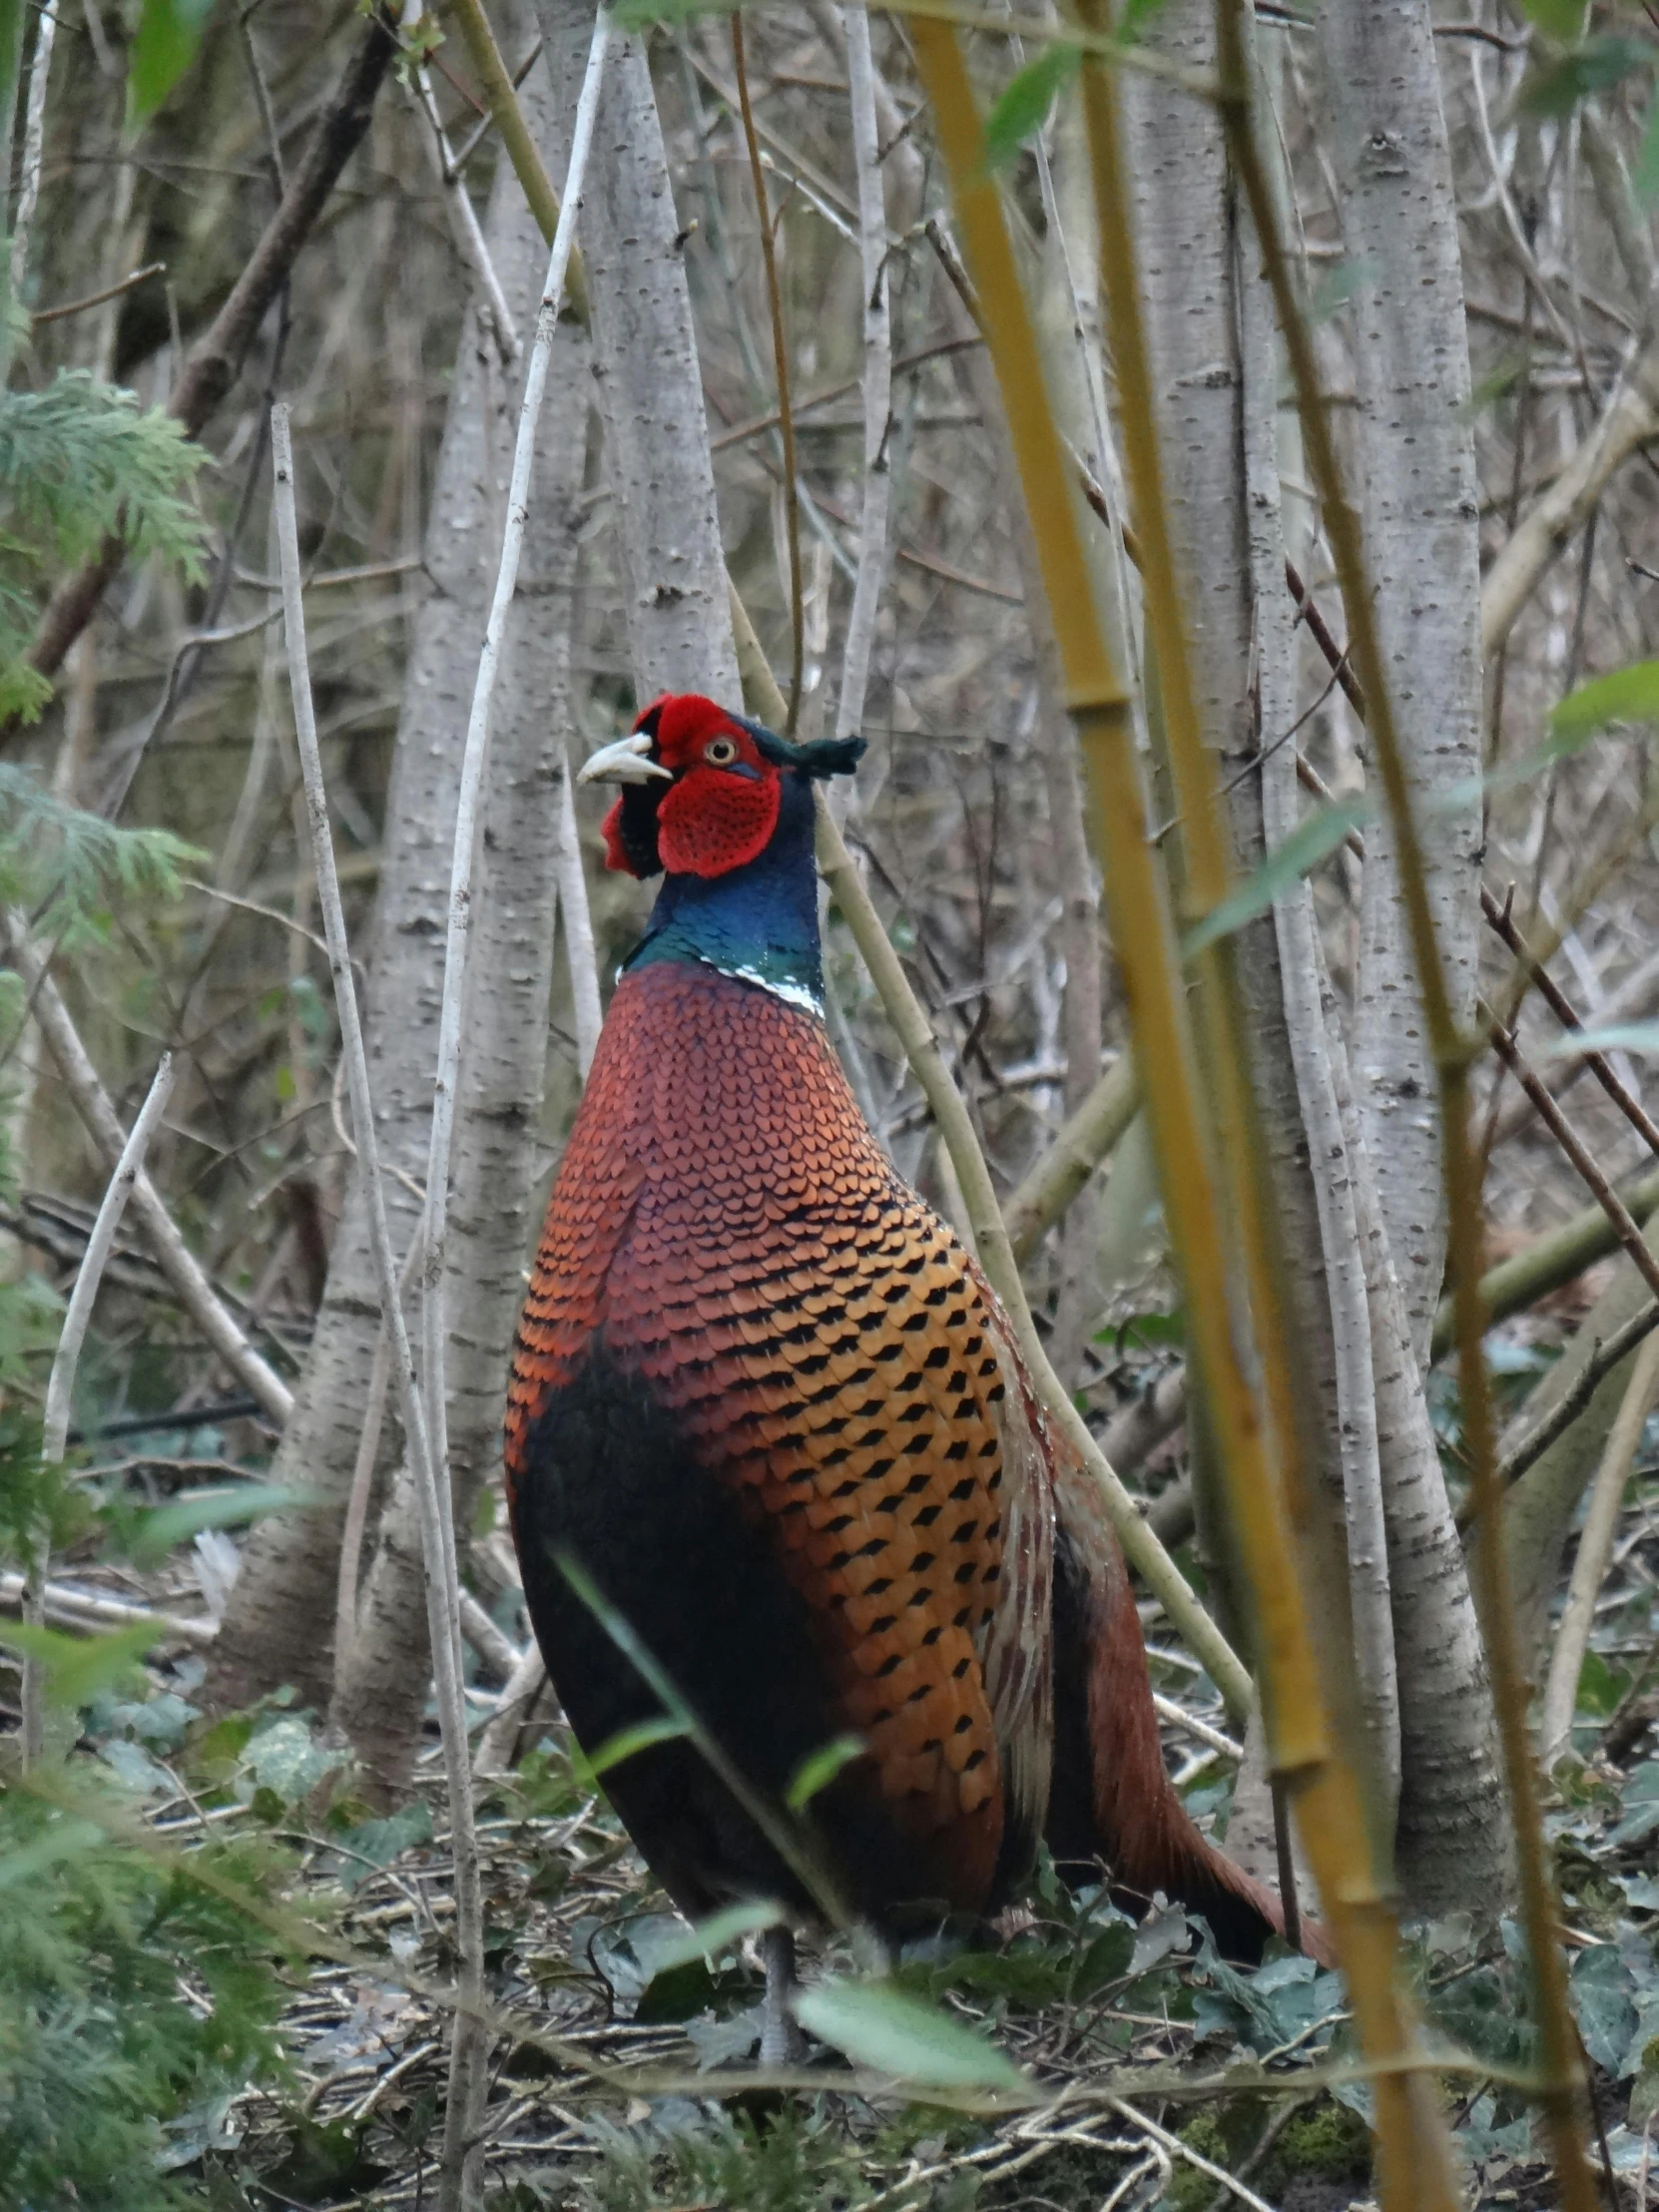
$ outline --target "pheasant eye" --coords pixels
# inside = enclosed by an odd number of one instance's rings
[[[725,766],[736,760],[738,753],[738,745],[730,736],[717,736],[709,742],[705,749],[704,759],[714,766]]]

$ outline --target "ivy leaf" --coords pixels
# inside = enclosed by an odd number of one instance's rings
[[[796,2002],[797,2016],[805,2027],[860,2065],[923,2086],[941,2088],[982,2088],[1025,2091],[1030,2085],[1001,2051],[936,2008],[882,1984],[832,1979],[801,1993]]]
[[[1279,896],[1341,845],[1351,830],[1369,820],[1374,806],[1361,796],[1320,809],[1309,817],[1263,859],[1243,882],[1187,932],[1181,948],[1187,960],[1268,910]]]
[[[1081,59],[1081,49],[1064,41],[1050,44],[1010,80],[985,122],[985,168],[995,171],[1012,161],[1022,146],[1043,128],[1061,91],[1075,75]]]
[[[145,0],[130,56],[128,91],[130,124],[142,123],[159,108],[195,58],[212,5],[212,0]]]

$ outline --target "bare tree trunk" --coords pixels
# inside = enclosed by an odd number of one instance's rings
[[[1400,738],[1412,779],[1436,928],[1456,1012],[1467,1019],[1474,1002],[1481,806],[1478,794],[1480,697],[1478,525],[1464,306],[1452,174],[1427,0],[1376,0],[1370,6],[1329,6],[1321,16],[1346,247],[1361,279],[1353,302],[1358,406],[1356,489]],[[1430,1064],[1389,833],[1382,818],[1368,832],[1354,1047],[1354,1079],[1417,1363],[1424,1363],[1443,1271],[1445,1229],[1435,1071]],[[1461,785],[1468,794],[1452,809],[1446,799]]]
[[[1152,78],[1125,79],[1126,165],[1133,180],[1136,237],[1152,375],[1161,404],[1158,428],[1172,538],[1184,586],[1188,638],[1200,717],[1230,803],[1235,857],[1243,869],[1254,865],[1264,849],[1262,779],[1246,770],[1262,741],[1280,733],[1259,729],[1256,668],[1278,658],[1262,694],[1283,703],[1292,693],[1281,564],[1271,597],[1258,602],[1247,488],[1243,310],[1233,198],[1219,125],[1210,109]],[[1304,1379],[1302,1449],[1325,1515],[1317,1536],[1323,1570],[1311,1581],[1324,1610],[1321,1642],[1333,1657],[1354,1651],[1346,1557],[1341,1395],[1318,1205],[1288,1028],[1278,942],[1271,914],[1239,932],[1238,963],[1252,1045],[1259,1122],[1268,1156],[1291,1309],[1287,1317]],[[1191,67],[1214,67],[1213,14],[1202,0],[1171,0],[1151,32],[1159,50]]]
[[[555,924],[559,819],[566,771],[564,733],[571,723],[569,617],[577,551],[575,499],[581,485],[587,417],[579,404],[546,409],[521,566],[492,719],[481,872],[473,925],[445,1285],[448,1343],[445,1372],[450,1472],[457,1530],[468,1529],[481,1489],[499,1464],[504,1372],[520,1307],[544,1077]],[[405,1465],[381,1516],[378,1549],[360,1596],[355,1638],[335,1686],[331,1716],[366,1768],[390,1789],[405,1783],[425,1703],[430,1667],[424,1608],[418,1498]],[[586,334],[567,321],[557,331],[551,375],[564,390],[581,391],[588,350]],[[520,93],[534,129],[547,103],[537,71]],[[526,212],[525,259],[537,262],[541,240]],[[503,276],[511,285],[515,256],[509,252]]]
[[[592,312],[596,399],[604,426],[605,467],[615,501],[637,698],[641,707],[663,691],[698,692],[737,705],[741,696],[694,324],[667,159],[643,37],[617,38],[608,67],[583,210],[582,242]],[[581,0],[535,0],[557,90],[556,169],[563,167],[593,9]]]
[[[476,296],[465,315],[425,542],[426,596],[414,632],[386,811],[380,885],[369,964],[367,1043],[381,1155],[389,1171],[386,1193],[393,1237],[403,1249],[414,1230],[428,1141],[443,937],[461,746],[495,564],[512,429],[487,302]],[[306,1512],[268,1518],[250,1540],[212,1659],[205,1694],[219,1708],[242,1706],[278,1685],[289,1684],[307,1701],[326,1706],[330,1692],[334,1564],[380,1322],[364,1209],[355,1185],[334,1245],[307,1366],[273,1473],[318,1498]],[[486,227],[492,258],[510,296],[529,298],[540,279],[543,244],[507,166],[501,165]]]
[[[1356,480],[1394,706],[1411,770],[1437,930],[1458,1014],[1471,1015],[1475,985],[1479,841],[1479,587],[1466,332],[1450,167],[1428,9],[1418,0],[1386,0],[1371,9],[1330,8],[1323,19],[1347,249],[1363,276],[1354,306],[1359,410]],[[1482,1902],[1503,1886],[1508,1864],[1489,1685],[1471,1597],[1423,1397],[1430,1328],[1444,1268],[1444,1212],[1435,1072],[1428,1059],[1388,826],[1381,820],[1368,829],[1351,1075],[1350,1151],[1367,1276],[1399,1682],[1401,1793],[1396,1844],[1401,1880],[1419,1910]],[[1469,794],[1450,810],[1446,797],[1463,783]]]

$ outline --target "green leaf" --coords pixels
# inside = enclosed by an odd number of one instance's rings
[[[213,0],[145,0],[130,55],[128,93],[130,124],[141,123],[157,110],[194,60]]]
[[[233,1490],[185,1499],[142,1515],[127,1546],[132,1562],[142,1567],[158,1565],[173,1549],[204,1530],[238,1524],[309,1503],[317,1493],[298,1486],[249,1483]]]
[[[1269,909],[1280,894],[1292,886],[1341,845],[1351,830],[1369,820],[1375,808],[1363,795],[1323,808],[1306,818],[1290,835],[1263,859],[1241,885],[1189,930],[1182,944],[1183,957],[1189,959]]]
[[[1060,92],[1078,71],[1082,50],[1062,41],[1048,46],[1014,75],[991,110],[985,122],[985,167],[992,171],[1007,165],[1017,154],[1022,145],[1044,127]]]
[[[785,1792],[785,1801],[791,1812],[800,1812],[834,1779],[845,1766],[863,1755],[867,1748],[862,1738],[850,1734],[837,1737],[808,1756],[797,1769]]]
[[[858,2064],[924,2087],[1023,2090],[1030,2085],[1002,2052],[965,2026],[936,2009],[883,1984],[832,1979],[801,1993],[796,2001],[797,2016],[806,2028]]]
[[[1570,53],[1534,72],[1522,87],[1518,105],[1532,113],[1549,116],[1566,116],[1581,100],[1609,90],[1633,73],[1652,71],[1656,50],[1646,42],[1604,35],[1587,41]]]
[[[142,1623],[84,1638],[20,1622],[0,1621],[0,1643],[38,1660],[44,1665],[48,1700],[65,1711],[78,1711],[102,1688],[124,1676],[166,1633],[165,1622]]]
[[[1585,0],[1516,0],[1521,12],[1550,38],[1569,43],[1577,40],[1583,29],[1586,11]]]
[[[1550,717],[1551,733],[1558,738],[1584,738],[1615,721],[1659,721],[1659,660],[1645,660],[1579,686],[1556,706]]]
[[[697,1960],[717,1957],[747,1935],[758,1933],[782,1924],[786,1917],[781,1906],[767,1899],[738,1903],[695,1923],[681,1939],[671,1941],[651,1955],[655,1972],[661,1973]]]
[[[1659,1021],[1652,1020],[1562,1032],[1540,1047],[1537,1057],[1573,1057],[1592,1051],[1606,1052],[1619,1051],[1647,1054],[1659,1053]]]
[[[661,1715],[619,1731],[606,1741],[590,1759],[572,1760],[580,1772],[595,1781],[609,1770],[653,1745],[682,1738],[690,1732],[686,1721],[667,1715]]]

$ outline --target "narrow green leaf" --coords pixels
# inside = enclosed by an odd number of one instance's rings
[[[1610,90],[1630,74],[1652,72],[1656,50],[1645,42],[1605,35],[1587,41],[1572,52],[1532,73],[1523,85],[1518,105],[1535,114],[1564,117],[1585,98]]]
[[[143,1515],[129,1543],[130,1559],[141,1567],[159,1563],[172,1550],[204,1530],[241,1524],[278,1511],[294,1509],[311,1501],[316,1493],[299,1486],[249,1483],[229,1491],[179,1501]]]
[[[652,1952],[651,1964],[655,1975],[706,1958],[714,1959],[744,1937],[782,1924],[787,1919],[781,1906],[767,1899],[735,1904],[693,1925],[684,1937]]]
[[[1183,957],[1189,959],[1269,909],[1276,898],[1343,843],[1350,830],[1369,820],[1374,808],[1364,797],[1356,797],[1316,811],[1259,863],[1243,883],[1188,931],[1182,945]]]
[[[590,1759],[583,1758],[580,1765],[593,1780],[642,1751],[657,1744],[682,1738],[690,1732],[686,1721],[666,1715],[661,1715],[619,1731],[606,1741]]]
[[[0,1643],[40,1661],[45,1669],[48,1701],[63,1710],[78,1711],[101,1689],[121,1677],[166,1634],[165,1622],[141,1623],[84,1638],[20,1622],[0,1621]]]
[[[785,1792],[785,1801],[791,1811],[800,1812],[847,1765],[861,1756],[867,1748],[862,1738],[849,1734],[837,1737],[808,1756],[797,1769]]]
[[[1645,211],[1651,212],[1659,198],[1659,93],[1650,96],[1649,113],[1632,174],[1632,186],[1639,205]]]
[[[141,123],[158,109],[194,59],[214,0],[145,0],[130,54],[128,89],[130,123]]]
[[[1539,1049],[1538,1058],[1573,1057],[1592,1051],[1602,1052],[1621,1051],[1642,1054],[1659,1054],[1659,1021],[1644,1021],[1562,1032]]]
[[[1026,2089],[1029,2083],[1000,2050],[948,2015],[885,1984],[831,1979],[800,1993],[795,2004],[801,2024],[858,2064],[921,2086],[963,2088]]]
[[[1588,736],[1613,721],[1659,721],[1659,660],[1646,660],[1583,684],[1561,701],[1549,717],[1552,734],[1559,739]]]
[[[1004,166],[1014,158],[1021,146],[1043,128],[1062,89],[1076,73],[1081,57],[1080,49],[1062,41],[1051,44],[1016,73],[991,110],[985,122],[985,166],[992,171]]]

